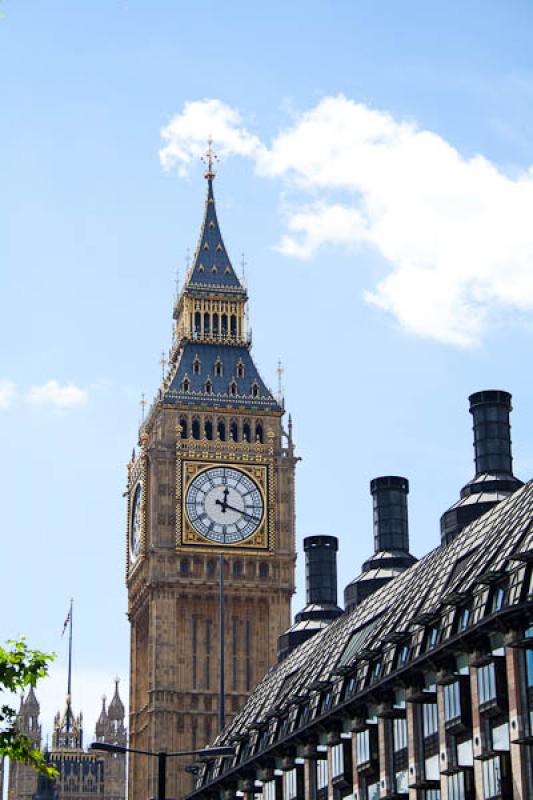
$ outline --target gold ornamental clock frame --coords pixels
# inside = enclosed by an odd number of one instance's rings
[[[272,554],[275,550],[275,495],[276,491],[273,449],[271,444],[237,445],[233,442],[217,442],[216,448],[206,447],[207,442],[190,439],[177,440],[176,475],[176,547],[178,551],[191,550],[202,552],[225,551],[257,552],[265,555]],[[196,476],[207,469],[222,467],[233,468],[244,473],[256,484],[261,494],[264,507],[264,512],[260,525],[249,537],[242,541],[221,543],[207,539],[193,527],[188,517],[186,509],[186,500],[188,488]]]

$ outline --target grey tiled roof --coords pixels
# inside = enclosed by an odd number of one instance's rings
[[[193,267],[188,282],[188,288],[233,290],[241,293],[245,291],[233,269],[223,241],[217,217],[213,189],[213,179],[209,176],[204,218],[197,249],[195,253]]]
[[[233,346],[190,342],[185,344],[181,352],[174,377],[163,397],[164,402],[177,403],[181,406],[196,405],[242,407],[257,409],[282,410],[279,404],[263,381],[254,363],[249,350],[246,346]],[[193,363],[197,357],[201,368],[199,374],[194,374]],[[190,392],[184,392],[182,387],[185,377],[190,381]],[[230,395],[230,384],[234,380],[237,386],[236,396]],[[217,362],[222,365],[221,375],[215,374],[215,366]],[[205,392],[206,380],[211,382],[212,388],[209,394]],[[257,397],[252,394],[254,383],[258,388]],[[238,364],[242,365],[243,376],[239,377]]]
[[[367,652],[381,653],[400,630],[408,636],[421,624],[420,620],[442,612],[452,592],[472,593],[482,576],[507,570],[517,563],[507,561],[515,551],[529,551],[533,544],[533,480],[466,528],[448,545],[438,547],[350,612],[343,615],[294,651],[282,662],[271,669],[257,687],[239,714],[231,721],[217,741],[227,743],[249,732],[252,725],[265,721],[273,710],[281,714],[293,699],[309,695],[310,688],[320,682],[338,679],[339,660],[348,668],[355,665],[362,648]],[[347,659],[343,654],[354,633],[359,631],[363,634],[352,657]]]

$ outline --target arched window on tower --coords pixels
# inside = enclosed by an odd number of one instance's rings
[[[218,313],[214,313],[212,323],[213,321],[213,334],[215,337],[219,335],[219,317]]]
[[[230,439],[234,441],[238,441],[238,426],[236,421],[232,420],[230,424]]]
[[[226,428],[225,424],[223,420],[219,420],[217,426],[217,432],[218,436],[221,441],[225,441],[226,439]]]
[[[199,336],[201,332],[201,313],[199,312],[195,312],[194,319],[194,331],[196,336]]]
[[[185,417],[181,417],[179,423],[181,427],[181,438],[185,439],[188,435],[188,429],[187,420]]]
[[[211,394],[212,392],[212,383],[209,377],[205,383],[205,393],[207,394]]]
[[[199,440],[201,436],[200,427],[200,421],[199,419],[195,417],[192,422],[192,437],[197,440]]]
[[[223,374],[223,366],[221,361],[219,357],[218,356],[214,366],[214,373],[216,377],[221,377]]]
[[[211,420],[207,419],[205,422],[205,437],[208,441],[213,439],[213,424]]]
[[[229,392],[231,396],[235,397],[237,394],[237,385],[235,381],[236,380],[232,380],[229,386]]]
[[[243,425],[243,440],[247,442],[251,442],[251,428],[250,424],[247,420]]]
[[[221,319],[221,333],[223,337],[227,336],[228,332],[228,319],[227,314],[222,314]]]
[[[204,335],[209,336],[210,334],[210,315],[207,311],[204,314]]]
[[[256,398],[259,397],[259,385],[255,381],[252,385],[252,397]]]
[[[262,423],[257,423],[255,428],[256,440],[258,442],[263,443],[263,428],[261,424]]]
[[[236,369],[237,377],[239,378],[243,378],[245,373],[244,366],[244,365],[240,359],[237,365]]]
[[[182,383],[182,391],[187,394],[190,390],[190,383],[189,378],[185,377]]]
[[[193,374],[200,374],[201,368],[201,363],[199,357],[196,355],[193,361]]]
[[[235,337],[237,333],[237,319],[236,315],[232,314],[230,320],[230,325],[231,337]]]

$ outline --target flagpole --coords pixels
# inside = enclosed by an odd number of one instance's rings
[[[67,712],[67,730],[70,731],[71,717],[71,701],[72,679],[72,628],[73,606],[73,598],[71,598],[69,616],[69,650],[68,673],[67,700],[68,709]]]

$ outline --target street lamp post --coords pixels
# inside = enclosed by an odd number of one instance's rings
[[[205,760],[208,759],[231,757],[235,755],[235,749],[232,747],[216,747],[167,753],[166,751],[159,751],[155,752],[138,749],[102,742],[94,742],[90,745],[90,749],[98,751],[118,753],[129,753],[129,752],[151,756],[157,758],[158,762],[157,800],[166,800],[166,770],[167,758],[173,757],[197,755]]]

